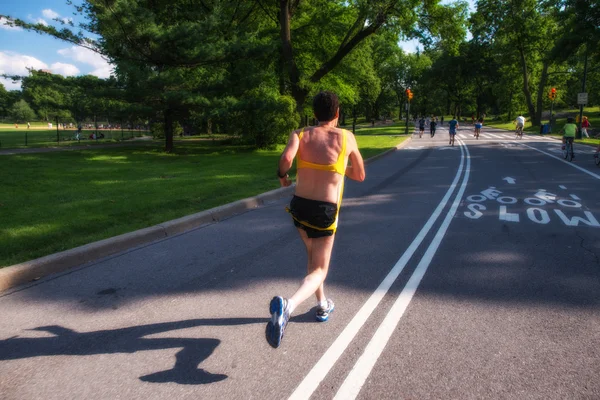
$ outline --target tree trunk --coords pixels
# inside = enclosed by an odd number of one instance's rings
[[[166,139],[165,146],[165,152],[170,153],[173,151],[173,124],[172,111],[167,108],[164,113],[164,123],[165,141]]]
[[[535,116],[535,121],[532,117],[532,123],[535,126],[541,125],[543,108],[543,102],[544,90],[547,82],[548,76],[549,61],[545,60],[543,62],[543,68],[538,87],[537,100],[537,108]]]
[[[357,117],[356,108],[357,107],[353,106],[352,115],[353,120],[352,125],[352,130],[353,134],[355,133]]]
[[[293,49],[291,39],[291,17],[290,6],[291,0],[280,0],[280,10],[279,15],[280,21],[280,37],[282,44],[282,57],[287,68],[290,80],[292,96],[295,99],[297,112],[302,116],[304,103],[308,94],[308,91],[300,87],[300,80],[299,73],[293,54]]]
[[[531,92],[529,86],[529,79],[527,66],[525,56],[524,50],[521,48],[519,48],[519,52],[522,69],[523,77],[523,92],[525,96],[526,101],[530,117],[533,125],[539,125],[539,120],[536,120],[536,111],[532,101],[532,97]]]

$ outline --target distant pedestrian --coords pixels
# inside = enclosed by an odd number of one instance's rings
[[[421,117],[419,121],[419,138],[421,138],[424,132],[425,128],[425,124],[426,122],[424,117]]]
[[[437,123],[437,117],[436,119],[435,117],[431,119],[430,124],[430,135],[432,139],[435,135]]]
[[[441,118],[441,122],[440,120],[441,123],[441,126],[443,126],[444,121],[444,117],[442,114]]]
[[[588,117],[584,116],[581,124],[581,128],[582,136],[589,138],[589,135],[587,131],[588,129],[591,125],[589,122]]]
[[[31,123],[27,122],[27,129],[30,129],[30,124]]]
[[[18,129],[18,125],[19,124],[15,123],[15,128]]]

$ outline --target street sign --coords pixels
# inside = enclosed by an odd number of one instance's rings
[[[586,105],[588,101],[588,93],[578,93],[578,105]]]

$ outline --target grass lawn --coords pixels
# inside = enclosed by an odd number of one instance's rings
[[[100,130],[97,132],[105,134],[105,139],[93,140],[87,139],[95,130],[82,130],[81,138],[80,142],[75,139],[76,130],[70,129],[64,130],[60,128],[58,132],[60,140],[57,144],[57,133],[56,129],[32,129],[28,130],[20,127],[16,130],[13,126],[11,129],[0,129],[0,149],[35,147],[54,147],[58,145],[62,146],[81,145],[88,145],[105,144],[148,134],[148,132],[144,131],[110,130]]]
[[[228,145],[211,141],[179,141],[174,154],[162,153],[162,145],[96,149],[79,151],[25,154],[0,156],[1,183],[0,200],[0,266],[7,266],[170,220],[277,188],[279,182],[273,177],[282,147],[269,151],[254,151],[246,147]],[[367,158],[397,145],[407,137],[393,137],[357,136],[363,157]]]

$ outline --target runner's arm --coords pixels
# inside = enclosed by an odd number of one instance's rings
[[[366,174],[364,166],[364,162],[359,150],[356,140],[353,134],[349,133],[348,132],[349,156],[350,165],[347,166],[345,174],[351,179],[360,182],[364,181],[366,177]]]
[[[298,150],[300,142],[298,136],[295,131],[290,134],[288,142],[280,158],[277,172],[280,182],[282,186],[289,186],[291,183],[286,173],[292,168],[293,162]]]

